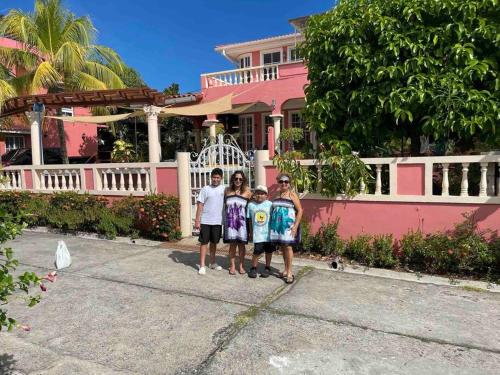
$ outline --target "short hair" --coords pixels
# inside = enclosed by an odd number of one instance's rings
[[[221,168],[214,168],[211,172],[211,176],[213,176],[217,175],[221,177],[223,177],[223,172]]]

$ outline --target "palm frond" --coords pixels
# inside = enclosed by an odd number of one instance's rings
[[[62,82],[63,78],[51,63],[47,61],[43,61],[37,68],[34,73],[33,78],[31,85],[31,93],[37,93],[40,89],[54,87],[58,86]]]
[[[86,54],[85,47],[75,42],[64,42],[60,47],[56,53],[54,57],[54,63],[59,71],[63,71],[65,75],[72,74],[74,71],[81,70],[85,64],[85,56]]]
[[[29,51],[14,48],[6,47],[0,47],[0,64],[11,69],[21,67],[25,70],[32,70],[36,68],[37,64],[40,60],[37,55]]]
[[[75,18],[74,15],[70,15],[65,21],[62,33],[61,39],[65,42],[72,42],[77,43],[83,46],[91,46],[95,38],[96,29],[94,27],[91,21],[88,17],[83,17]]]
[[[115,88],[124,88],[125,86],[120,77],[112,70],[108,67],[97,62],[89,61],[85,62],[84,72],[89,74],[103,82],[108,89]]]
[[[75,72],[71,78],[64,83],[68,88],[78,90],[84,91],[91,90],[104,90],[108,88],[105,83],[101,81],[95,77],[87,73],[81,71]]]
[[[34,46],[36,43],[37,28],[30,13],[24,13],[20,10],[12,9],[0,22],[0,33],[4,36],[28,45]]]
[[[19,95],[26,95],[30,93],[31,93],[31,88],[34,74],[36,74],[33,72],[31,72],[15,77],[9,80],[9,82],[15,90],[18,96]]]
[[[0,110],[1,112],[1,107],[5,101],[6,100],[17,95],[15,90],[8,81],[0,79]]]
[[[112,65],[119,69],[118,72],[121,72],[123,69],[124,63],[120,56],[111,48],[99,45],[93,45],[90,53],[89,60],[98,62],[104,65]]]
[[[33,21],[37,27],[38,38],[41,40],[48,54],[53,56],[59,48],[61,44],[61,37],[64,23],[66,18],[70,17],[71,13],[65,8],[61,6],[61,0],[35,0],[35,10],[33,16]]]

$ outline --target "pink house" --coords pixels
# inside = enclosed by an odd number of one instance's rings
[[[277,139],[281,128],[296,127],[306,128],[300,112],[305,106],[304,87],[307,83],[307,70],[297,51],[297,44],[304,39],[299,30],[303,19],[290,20],[295,30],[293,33],[256,40],[216,46],[215,50],[234,64],[236,69],[203,74],[201,76],[201,89],[203,96],[203,102],[210,102],[232,93],[233,112],[224,115],[208,114],[208,120],[202,124],[213,128],[219,123],[223,124],[226,132],[236,133],[242,150],[263,149],[268,146],[267,136],[268,128],[274,126],[274,138]],[[199,122],[195,135],[197,145],[200,139],[199,131],[204,128]],[[315,144],[315,135],[307,132],[305,138]]]
[[[93,124],[64,122],[67,149],[69,157],[89,157],[97,154],[97,131],[98,125]],[[30,132],[30,127],[27,120],[21,116],[8,118],[3,120],[4,124],[0,128],[0,156],[11,150],[31,147]],[[60,148],[58,133],[55,120],[46,118],[43,123],[42,130],[42,144],[44,148]],[[88,108],[78,108],[68,107],[63,109],[63,116],[90,115]],[[0,37],[0,47],[20,48],[19,43],[10,39]],[[11,73],[15,75],[19,73],[18,69],[13,68]]]

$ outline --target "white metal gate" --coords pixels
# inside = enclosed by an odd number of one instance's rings
[[[196,213],[196,203],[198,195],[202,187],[211,183],[210,174],[214,168],[220,168],[223,172],[223,184],[227,186],[229,185],[230,176],[236,171],[240,170],[244,172],[248,180],[250,188],[254,189],[254,151],[243,152],[233,137],[227,134],[217,136],[216,140],[205,139],[204,147],[200,153],[192,153],[190,164],[190,185],[192,208],[193,225]]]

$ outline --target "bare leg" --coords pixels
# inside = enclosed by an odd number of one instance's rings
[[[259,259],[260,257],[260,255],[253,255],[252,260],[252,267],[257,268]],[[267,254],[266,255],[267,257]]]
[[[288,273],[288,266],[287,257],[288,255],[286,249],[288,247],[284,246],[280,246],[280,250],[281,250],[284,262],[284,271],[280,273],[282,277],[286,277]]]
[[[239,273],[242,274],[246,273],[244,266],[245,255],[246,253],[245,245],[243,244],[238,244],[239,254]]]
[[[235,272],[235,264],[236,248],[236,244],[231,243],[229,247],[229,264],[230,262],[229,268],[229,272],[230,274],[234,274]]]
[[[289,278],[291,278],[293,274],[292,269],[293,251],[292,247],[291,246],[287,246],[285,249],[287,256],[286,264],[287,276]]]
[[[214,243],[210,243],[210,265],[212,265],[216,263],[216,244]]]
[[[200,268],[203,267],[205,267],[205,260],[207,252],[207,248],[208,246],[207,244],[204,244],[200,245]]]
[[[265,255],[265,259],[266,267],[269,268],[270,268],[272,257],[273,254],[271,253],[267,253],[266,251]]]

